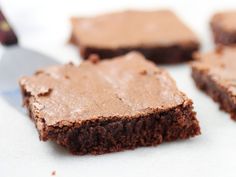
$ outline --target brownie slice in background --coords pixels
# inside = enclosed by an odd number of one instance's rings
[[[168,10],[158,10],[156,11],[128,11],[118,12],[96,16],[97,17],[89,17],[79,18],[75,17],[71,18],[72,28],[71,42],[79,48],[81,56],[86,59],[92,54],[96,54],[101,58],[110,58],[128,53],[133,50],[141,52],[145,57],[157,63],[165,64],[178,63],[188,61],[192,59],[192,54],[199,49],[199,42],[195,34],[172,12]]]
[[[232,119],[236,120],[236,47],[222,47],[217,49],[215,51],[204,54],[201,54],[197,56],[198,61],[193,62],[192,67],[192,76],[198,88],[199,88],[205,92],[210,96],[217,102],[219,103],[221,109],[231,114]]]
[[[236,25],[235,21],[236,17],[236,10],[232,10],[228,11],[224,11],[216,13],[211,19],[210,24],[212,31],[215,43],[218,44],[227,45],[236,44]]]

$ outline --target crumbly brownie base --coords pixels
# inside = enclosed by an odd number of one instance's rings
[[[80,54],[84,59],[88,59],[90,55],[94,54],[98,55],[100,59],[108,58],[112,58],[114,57],[123,55],[128,53],[132,51],[137,51],[141,53],[147,58],[152,61],[159,64],[174,64],[191,61],[193,58],[193,53],[199,50],[199,44],[192,44],[184,47],[179,45],[168,46],[164,47],[149,47],[125,48],[111,49],[107,49],[91,47],[81,46],[78,41],[77,42],[73,36],[71,36],[70,42],[76,45],[77,46],[79,46],[79,50]]]
[[[220,107],[220,109],[230,113],[232,119],[235,120],[236,120],[236,98],[231,95],[227,90],[218,84],[212,79],[210,75],[209,75],[203,71],[197,70],[196,68],[192,68],[192,76],[195,82],[197,87],[206,93],[213,98],[214,101],[219,103]]]
[[[211,27],[212,31],[215,44],[219,44],[226,45],[236,44],[236,33],[232,32],[228,32],[224,30],[216,24],[212,23],[211,22]]]
[[[36,117],[32,114],[27,94],[23,90],[24,102],[28,110],[30,116],[37,126],[43,126],[42,131],[39,131],[40,139],[44,141],[49,140],[54,141],[68,149],[73,154],[83,155],[86,154],[92,154],[96,155],[101,154],[126,150],[144,146],[154,146],[160,144],[165,141],[171,141],[179,139],[186,139],[200,134],[200,129],[199,124],[196,118],[196,114],[193,110],[192,102],[190,101],[171,109],[160,112],[154,112],[149,114],[132,117],[119,117],[101,118],[93,120],[89,120],[78,123],[62,122],[52,126],[47,126],[43,120]]]

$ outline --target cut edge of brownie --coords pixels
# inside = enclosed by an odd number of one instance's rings
[[[27,108],[31,119],[34,121],[40,136],[40,140],[46,141],[48,140],[52,140],[68,149],[73,154],[83,155],[86,154],[93,154],[95,155],[126,150],[144,146],[154,146],[160,144],[164,141],[171,141],[179,139],[186,139],[201,134],[198,120],[196,118],[196,114],[193,110],[193,105],[192,100],[188,99],[180,105],[166,110],[159,111],[151,110],[144,114],[140,114],[136,116],[128,117],[130,116],[122,117],[115,116],[113,117],[107,117],[99,118],[78,122],[59,122],[56,124],[47,126],[43,118],[37,115],[37,111],[33,110],[29,103],[29,99],[33,97],[28,94],[22,86],[21,87],[24,104]]]
[[[192,65],[192,77],[195,82],[196,86],[210,96],[214,101],[219,103],[220,109],[225,111],[226,112],[230,113],[232,119],[235,120],[236,120],[236,97],[232,95],[232,93],[227,90],[224,86],[218,83],[214,80],[210,74],[208,74],[207,70],[203,70],[198,69]]]
[[[142,53],[145,57],[152,61],[156,63],[163,64],[175,64],[179,63],[186,62],[193,60],[193,53],[199,50],[200,46],[201,45],[197,42],[192,42],[188,44],[182,45],[174,44],[176,45],[164,46],[150,46],[130,47],[118,48],[114,49],[106,48],[93,47],[89,46],[85,46],[81,45],[72,32],[70,40],[70,43],[74,44],[79,50],[80,54],[84,59],[88,59],[90,55],[94,54],[98,55],[100,59],[108,58],[112,58],[114,57],[123,55],[128,53],[132,51],[136,51]]]

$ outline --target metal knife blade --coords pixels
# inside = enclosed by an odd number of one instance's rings
[[[18,45],[16,45],[18,41],[16,35],[13,30],[10,26],[0,9],[0,40],[3,45],[8,46],[4,50],[3,54],[0,60],[0,96],[8,102],[12,106],[18,110],[22,112],[20,91],[18,83],[18,79],[23,76],[32,75],[37,69],[48,66],[53,65],[60,64],[54,59],[49,57],[32,50],[24,48]]]
[[[49,57],[32,50],[31,50],[17,46],[7,48],[2,57],[0,60],[0,96],[1,96],[12,106],[16,108],[18,109],[16,110],[22,111],[21,96],[19,87],[18,82],[19,78],[23,76],[28,76],[33,74],[37,69],[48,66],[53,65],[59,64],[59,62],[58,62],[52,58]]]

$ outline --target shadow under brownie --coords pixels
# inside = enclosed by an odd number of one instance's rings
[[[71,42],[79,48],[81,56],[86,59],[92,54],[96,54],[101,58],[111,58],[116,56],[123,55],[134,50],[142,53],[147,58],[157,63],[170,64],[188,61],[192,59],[192,54],[199,49],[199,42],[195,34],[172,12],[168,10],[160,10],[158,11],[128,11],[105,14],[94,17],[80,18],[75,17],[71,19],[72,29]]]
[[[185,94],[178,90],[175,83],[166,71],[157,67],[138,53],[133,52],[126,55],[112,59],[99,61],[95,60],[84,61],[78,66],[71,64],[47,68],[36,72],[33,76],[21,78],[20,83],[25,105],[38,130],[41,140],[51,140],[65,147],[75,154],[99,154],[120,151],[127,149],[133,149],[140,146],[153,146],[163,142],[189,138],[200,134],[200,128],[194,112],[192,102]]]
[[[219,103],[221,109],[229,113],[230,113],[232,119],[236,120],[236,59],[236,47],[221,47],[216,49],[216,51],[210,52],[205,54],[201,54],[197,56],[198,61],[193,62],[192,67],[192,76],[198,88],[199,88],[205,92],[210,96],[217,102]]]

